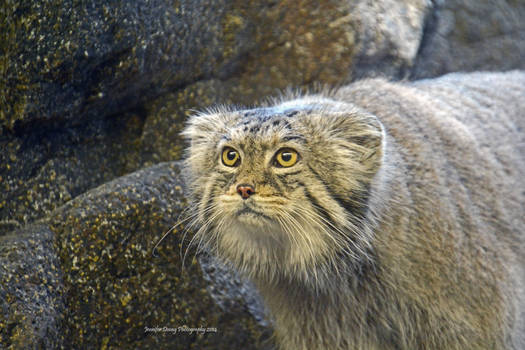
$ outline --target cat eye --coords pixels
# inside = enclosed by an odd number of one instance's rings
[[[287,148],[278,151],[275,157],[275,165],[279,167],[290,167],[296,164],[297,160],[298,160],[298,156],[297,152],[291,149]]]
[[[223,149],[222,156],[222,161],[225,166],[232,167],[238,166],[240,162],[240,157],[238,152],[232,148],[230,147],[226,147]]]

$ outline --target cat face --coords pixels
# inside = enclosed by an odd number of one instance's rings
[[[380,165],[382,153],[382,129],[374,117],[359,112],[349,105],[341,106],[339,102],[298,100],[282,104],[275,107],[236,111],[216,111],[192,117],[183,135],[191,141],[185,163],[192,204],[191,212],[193,224],[198,227],[196,237],[219,256],[233,263],[245,274],[271,276],[279,271],[291,274],[308,276],[317,265],[329,263],[339,254],[346,254],[355,259],[366,253],[367,237],[360,237],[359,225],[365,215],[368,185]]]

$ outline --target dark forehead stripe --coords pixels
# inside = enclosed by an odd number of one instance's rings
[[[253,127],[258,126],[271,120],[277,117],[278,118],[283,116],[283,114],[275,113],[270,113],[270,110],[265,108],[250,110],[242,112],[244,118],[236,126],[245,126],[243,127],[249,126]],[[248,129],[244,128],[245,132]]]
[[[244,122],[249,122],[252,120],[265,121],[271,118],[276,113],[272,113],[271,109],[265,108],[257,108],[259,109],[254,109],[243,111],[242,113],[244,120]]]
[[[286,117],[292,117],[298,114],[299,112],[298,110],[295,110],[291,111],[287,111],[285,114]]]
[[[236,126],[237,128],[245,133],[251,133],[253,134],[270,132],[272,129],[281,130],[287,130],[291,131],[293,129],[289,118],[301,112],[297,110],[292,110],[280,111],[273,108],[259,108],[250,110],[240,111],[243,117]],[[302,142],[306,142],[306,140],[303,136],[290,132],[290,135],[284,137],[282,141],[288,141],[292,140]]]
[[[306,143],[306,138],[300,135],[290,135],[288,136],[284,136],[282,139],[282,141],[298,141],[302,143]]]
[[[251,109],[253,110],[248,110],[243,112],[243,117],[250,117],[257,116],[259,112],[258,111],[257,109]]]
[[[290,125],[289,121],[285,120],[283,120],[284,124],[284,127],[287,129],[291,129],[291,125]]]

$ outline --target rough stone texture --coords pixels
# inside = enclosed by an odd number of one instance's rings
[[[0,291],[2,318],[0,322],[0,347],[23,349],[42,344],[47,348],[149,349],[158,348],[183,349],[259,349],[270,346],[268,325],[262,326],[253,318],[242,296],[231,296],[226,305],[217,305],[209,291],[209,283],[203,276],[192,249],[188,252],[184,267],[180,260],[189,243],[183,244],[183,232],[178,226],[162,242],[154,252],[153,247],[175,222],[185,205],[177,163],[161,163],[155,166],[114,180],[77,197],[55,211],[37,226],[25,229],[18,235],[3,236],[0,255],[4,264],[0,268],[3,287]],[[186,326],[190,328],[207,327],[216,328],[216,332],[197,333],[161,331],[165,326],[173,330]],[[149,332],[145,327],[158,330]]]
[[[60,344],[58,340],[61,333],[60,324],[64,310],[64,302],[61,291],[62,287],[62,277],[60,265],[53,246],[53,234],[46,225],[33,225],[7,236],[0,236],[0,348],[13,349],[50,349],[57,348]]]
[[[178,135],[189,112],[216,104],[253,104],[288,87],[308,89],[317,85],[337,86],[362,77],[385,75],[395,79],[430,77],[458,70],[525,68],[525,5],[524,1],[454,0],[330,0],[321,2],[309,0],[258,1],[224,0],[192,0],[84,1],[72,0],[26,1],[6,0],[0,2],[0,213],[0,268],[1,294],[0,347],[24,348],[85,347],[178,348],[262,348],[269,323],[261,319],[263,312],[251,287],[226,268],[202,257],[180,274],[179,232],[169,236],[159,250],[159,259],[148,256],[153,241],[173,224],[184,199],[179,191],[170,192],[179,185],[174,163],[162,164],[127,177],[119,177],[155,164],[180,158],[184,147]],[[144,332],[140,325],[158,321],[157,326],[180,326],[183,318],[189,326],[200,326],[201,321],[218,328],[218,334],[179,336]],[[50,245],[52,225],[59,259]]]
[[[76,0],[24,1],[6,0],[1,7],[3,23],[0,28],[8,35],[1,42],[4,59],[0,70],[4,79],[0,86],[4,96],[1,100],[0,125],[8,129],[21,128],[35,120],[74,120],[77,124],[79,120],[118,113],[163,91],[171,84],[179,86],[203,76],[223,71],[229,55],[223,53],[222,26],[228,7],[226,1],[171,1],[167,0],[135,1],[93,1],[88,3]]]
[[[213,256],[203,252],[197,257],[202,269],[204,279],[209,282],[208,289],[209,293],[214,300],[216,304],[224,310],[228,310],[248,307],[250,313],[260,325],[267,327],[271,326],[271,321],[267,320],[268,313],[254,284],[240,277],[233,268],[223,263]]]
[[[177,133],[189,110],[217,103],[251,104],[288,86],[307,87],[315,83],[337,85],[357,77],[384,73],[399,77],[412,65],[423,30],[424,16],[431,6],[426,0],[412,0],[401,3],[391,0],[379,5],[369,1],[352,2],[333,0],[320,3],[307,0],[287,0],[279,2],[211,1],[144,0],[131,2],[99,0],[88,4],[75,0],[58,0],[42,2],[8,0],[0,4],[0,31],[7,35],[0,43],[0,90],[0,148],[8,150],[0,156],[0,234],[39,218],[76,195],[113,178],[154,163],[180,158],[181,145]]]
[[[225,70],[224,66],[231,55],[224,55],[221,39],[224,13],[228,7],[223,1],[98,1],[87,3],[75,0],[35,1],[8,1],[0,3],[0,32],[7,34],[0,42],[1,59],[0,64],[0,148],[9,150],[2,155],[0,169],[0,219],[8,229],[42,216],[60,204],[92,187],[137,168],[139,139],[144,117],[140,105],[167,90]],[[24,201],[29,201],[32,205],[21,207]]]
[[[50,129],[35,126],[35,131],[12,137],[8,135],[0,136],[0,209],[0,235],[35,219],[43,217],[57,207],[88,189],[110,180],[116,176],[124,174],[136,168],[139,140],[143,122],[140,114],[128,112],[122,116],[97,120],[86,125],[71,127],[58,127]]]
[[[155,166],[118,179],[86,193],[71,201],[51,215],[50,222],[55,235],[55,241],[63,270],[67,298],[64,331],[60,336],[62,342],[68,348],[86,347],[91,348],[140,349],[166,347],[174,349],[203,349],[230,348],[256,349],[261,347],[263,330],[253,319],[242,302],[232,303],[227,311],[223,312],[213,301],[207,290],[208,283],[204,280],[193,251],[188,252],[184,268],[181,259],[188,245],[183,243],[183,232],[177,227],[162,242],[153,253],[153,248],[163,234],[173,226],[184,207],[180,175],[177,163],[162,163]],[[144,327],[175,328],[186,326],[191,328],[202,327],[217,327],[217,333],[196,334],[160,332],[146,332]]]
[[[361,78],[380,75],[395,78],[402,78],[409,74],[416,59],[423,37],[424,28],[428,17],[433,12],[433,3],[429,0],[407,0],[403,1],[393,0],[384,0],[380,1],[367,0],[363,1],[356,1],[352,10],[351,15],[359,45],[353,68],[353,78]]]
[[[415,66],[411,75],[412,79],[438,76],[449,72],[460,71],[495,70],[525,69],[525,2],[520,0],[505,1],[501,0],[434,0],[435,8],[428,20],[425,34]]]

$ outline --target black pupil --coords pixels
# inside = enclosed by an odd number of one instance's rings
[[[229,151],[228,150],[227,155],[228,160],[232,161],[233,160],[234,160],[236,156],[236,152],[234,151]]]
[[[283,152],[281,156],[283,161],[286,162],[290,161],[292,158],[292,154],[288,152]]]

